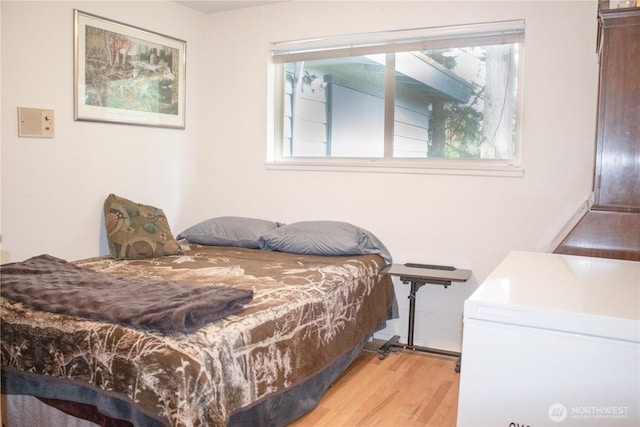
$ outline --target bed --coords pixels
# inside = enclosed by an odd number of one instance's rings
[[[112,255],[71,262],[74,267],[140,284],[162,281],[192,287],[218,286],[249,292],[232,313],[198,327],[163,330],[40,310],[13,299],[0,298],[1,320],[3,418],[10,427],[34,405],[89,420],[98,425],[174,426],[285,425],[314,408],[324,392],[357,356],[374,332],[396,315],[392,282],[378,272],[390,261],[385,250],[371,250],[370,242],[357,254],[335,255],[284,251],[269,247],[263,240],[255,247],[203,245],[193,241],[181,240],[175,254],[131,259],[116,259]],[[278,232],[284,228],[277,224],[270,232]],[[284,239],[281,232],[275,240]]]

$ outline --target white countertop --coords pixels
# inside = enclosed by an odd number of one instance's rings
[[[533,252],[512,251],[465,302],[465,318],[470,318],[539,327],[640,342],[640,262]]]

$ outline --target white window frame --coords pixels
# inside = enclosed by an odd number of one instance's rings
[[[270,94],[269,122],[266,169],[311,171],[349,171],[490,176],[521,177],[525,174],[521,162],[521,146],[522,142],[521,127],[523,82],[524,20],[496,22],[392,31],[326,37],[271,43],[271,61],[269,69]],[[515,155],[513,159],[395,158],[386,156],[381,158],[298,157],[282,156],[284,99],[284,63],[343,56],[355,56],[374,53],[436,49],[444,45],[437,40],[465,39],[474,40],[481,38],[486,39],[488,44],[493,40],[503,40],[502,36],[518,37],[521,44],[517,81],[518,80]],[[392,77],[385,82],[386,88],[394,85]],[[385,145],[390,144],[391,137],[385,135]],[[387,102],[387,108],[393,108],[393,102]],[[385,114],[386,120],[394,115]],[[385,134],[390,128],[385,126]]]

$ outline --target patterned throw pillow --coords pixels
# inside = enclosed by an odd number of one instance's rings
[[[151,206],[136,203],[124,198],[111,194],[105,200],[104,207],[105,223],[107,238],[111,256],[116,259],[142,259],[170,255],[183,254],[171,231],[164,213],[161,209]]]

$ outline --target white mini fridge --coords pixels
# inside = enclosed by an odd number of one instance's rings
[[[464,322],[457,423],[459,427],[574,426],[640,426],[640,262],[541,253],[512,251],[464,303]]]

